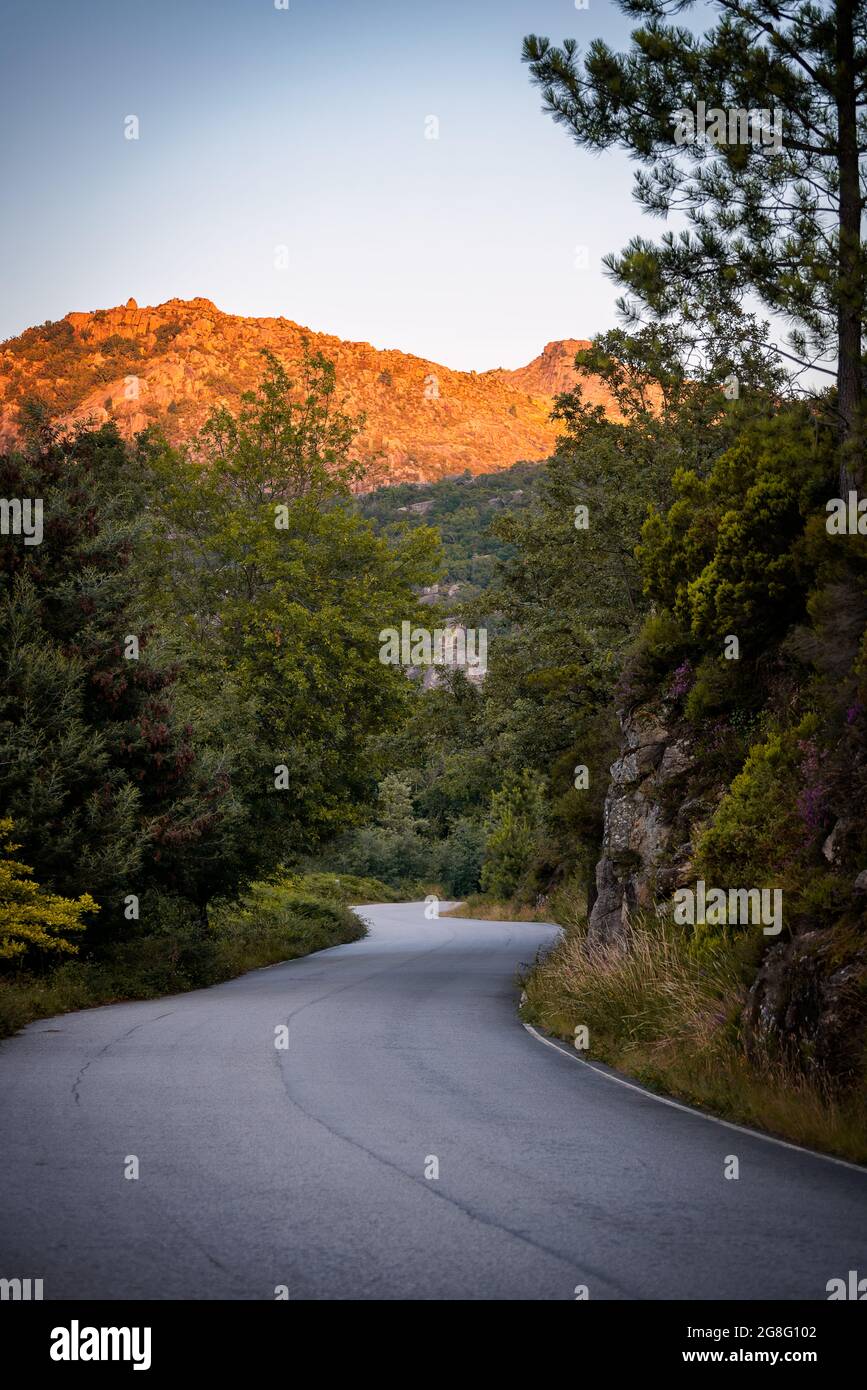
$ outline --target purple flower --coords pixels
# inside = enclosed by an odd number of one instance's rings
[[[675,670],[669,689],[669,698],[680,698],[691,689],[695,679],[695,674],[691,663],[688,658]]]
[[[829,814],[827,801],[829,789],[821,775],[821,761],[818,748],[812,740],[801,740],[799,746],[802,756],[800,765],[805,784],[796,799],[797,809],[808,835],[808,842],[825,827]]]

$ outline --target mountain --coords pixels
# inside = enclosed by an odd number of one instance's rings
[[[224,314],[205,298],[140,308],[134,299],[114,309],[69,313],[64,319],[29,329],[0,345],[0,445],[8,445],[16,435],[19,405],[27,396],[39,396],[67,422],[89,417],[97,423],[113,417],[127,437],[156,422],[175,444],[188,440],[218,403],[237,408],[240,392],[254,386],[262,371],[261,349],[270,349],[290,370],[300,361],[304,340],[336,363],[338,389],[352,414],[364,413],[367,420],[358,440],[358,452],[370,459],[370,483],[433,480],[465,472],[493,472],[522,460],[541,460],[551,453],[559,428],[549,420],[554,394],[582,380],[589,400],[611,406],[610,397],[598,378],[575,372],[573,358],[583,339],[550,343],[534,361],[514,371],[461,372],[397,350],[385,350],[312,331],[284,318],[253,318]]]

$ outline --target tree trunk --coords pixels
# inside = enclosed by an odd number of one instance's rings
[[[838,406],[842,421],[842,442],[840,468],[841,496],[862,483],[865,434],[861,358],[861,340],[864,305],[864,272],[861,250],[861,201],[855,80],[854,27],[855,0],[836,0],[837,111],[840,188],[839,221],[838,354]]]

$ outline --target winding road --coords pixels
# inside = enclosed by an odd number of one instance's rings
[[[827,1280],[867,1269],[867,1173],[718,1123],[624,1085],[522,1027],[516,1012],[516,971],[555,937],[549,926],[442,918],[429,921],[419,903],[360,908],[372,931],[364,940],[245,975],[214,988],[154,1001],[110,1006],[40,1021],[0,1045],[0,1277],[43,1278],[45,1299],[274,1299],[276,1290],[292,1299],[575,1299],[585,1288],[590,1299],[825,1299]],[[724,1177],[730,1155],[739,1158],[738,1180]]]

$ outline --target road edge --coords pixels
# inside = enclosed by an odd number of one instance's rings
[[[662,1095],[604,1065],[589,1061],[560,1041],[547,1037],[532,1025],[520,1019],[524,1029],[539,1042],[559,1052],[568,1059],[599,1074],[608,1080],[625,1087],[661,1104],[677,1109],[704,1120],[820,1160],[855,1171],[863,1177],[867,1175],[867,1165],[860,1165],[848,1160],[803,1146],[751,1127],[727,1120],[673,1098]]]

